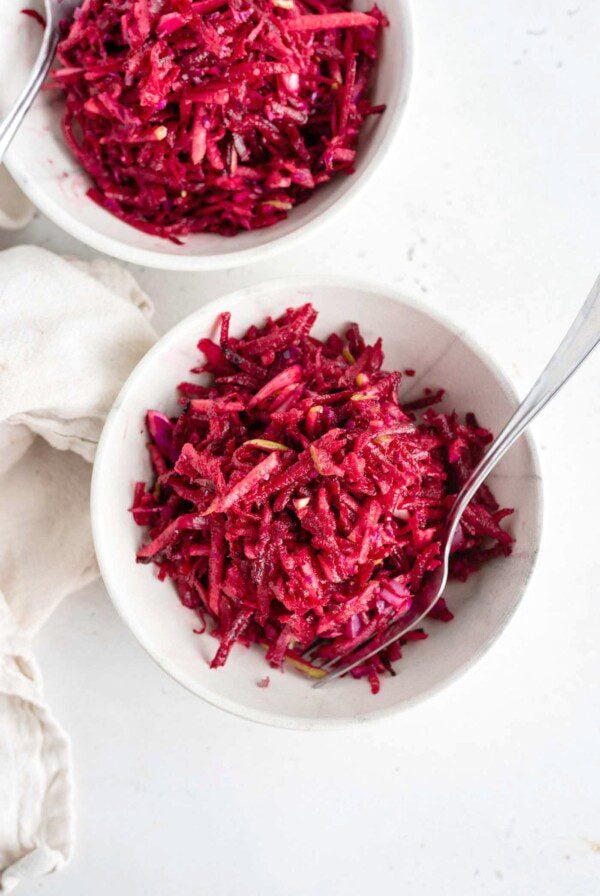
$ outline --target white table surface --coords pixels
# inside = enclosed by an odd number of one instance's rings
[[[517,616],[491,652],[461,681],[421,706],[389,721],[349,731],[311,734],[269,729],[228,716],[187,693],[160,671],[119,621],[100,582],[64,602],[39,637],[37,649],[52,706],[72,736],[77,778],[77,850],[70,868],[18,892],[48,896],[171,896],[358,896],[368,892],[429,896],[496,894],[515,896],[592,896],[600,892],[600,549],[598,460],[600,456],[600,354],[590,360],[535,426],[544,472],[546,517],[539,565]],[[245,284],[288,273],[345,272],[388,282],[449,315],[478,339],[524,393],[580,305],[600,266],[600,138],[599,134],[600,4],[593,0],[415,1],[418,55],[412,102],[391,157],[369,190],[340,224],[272,262],[219,273],[179,275],[136,269],[137,277],[156,302],[156,327],[162,332],[206,300]],[[90,251],[39,216],[22,235],[0,235],[0,248],[23,241],[89,257]]]

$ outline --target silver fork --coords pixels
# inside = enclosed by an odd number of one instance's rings
[[[20,95],[16,100],[0,124],[0,163],[39,91],[49,70],[55,55],[59,39],[59,26],[61,21],[71,19],[76,8],[82,4],[83,0],[44,0],[46,23],[42,42],[37,59],[28,81]]]
[[[593,286],[581,310],[552,357],[529,393],[468,478],[457,497],[450,513],[442,545],[442,563],[432,575],[415,603],[417,607],[390,625],[386,638],[364,654],[360,646],[352,652],[362,654],[357,657],[346,654],[321,666],[331,672],[312,686],[320,688],[350,671],[356,666],[363,663],[416,627],[427,615],[442,595],[447,583],[452,543],[463,513],[471,500],[490,472],[538,414],[555,395],[600,341],[600,275]]]

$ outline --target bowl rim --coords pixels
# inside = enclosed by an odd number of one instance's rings
[[[185,272],[210,271],[231,268],[262,261],[284,250],[294,248],[310,235],[315,235],[338,218],[341,214],[363,191],[390,152],[408,107],[413,79],[416,52],[414,18],[411,0],[396,0],[402,10],[405,44],[404,84],[395,107],[387,110],[382,139],[364,170],[356,176],[352,175],[347,189],[328,206],[311,219],[290,232],[281,236],[276,235],[262,245],[228,252],[219,252],[208,255],[180,255],[127,245],[117,238],[105,235],[89,225],[79,221],[71,211],[49,196],[40,180],[30,180],[27,173],[21,166],[16,146],[8,149],[4,161],[7,169],[20,188],[39,210],[68,234],[98,251],[120,260],[146,267],[168,271]]]
[[[106,467],[112,430],[118,414],[130,393],[164,350],[179,344],[180,336],[188,331],[192,322],[201,317],[214,318],[240,297],[277,289],[314,290],[325,287],[353,289],[374,293],[429,316],[442,324],[489,368],[516,409],[520,401],[513,385],[496,362],[475,339],[427,303],[408,295],[387,284],[365,279],[331,275],[327,276],[295,276],[266,280],[222,295],[198,308],[161,336],[133,369],[120,390],[108,414],[99,439],[92,472],[90,510],[93,540],[101,577],[117,613],[152,660],[178,684],[210,704],[235,716],[273,727],[297,730],[337,730],[390,718],[428,700],[457,681],[477,664],[498,640],[519,608],[537,566],[543,531],[544,499],[540,460],[536,444],[529,429],[522,437],[527,441],[536,483],[534,498],[535,541],[531,556],[531,564],[513,606],[504,617],[495,632],[466,660],[450,675],[417,695],[406,699],[400,704],[359,715],[333,718],[311,718],[299,716],[282,716],[267,710],[249,708],[241,703],[221,696],[216,692],[183,680],[170,660],[156,655],[136,626],[136,620],[121,601],[118,577],[113,572],[105,543],[105,527],[98,509]]]

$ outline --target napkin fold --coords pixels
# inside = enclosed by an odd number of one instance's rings
[[[61,258],[43,249],[25,246],[0,252],[0,892],[9,892],[21,881],[59,868],[70,858],[73,842],[72,776],[69,741],[44,700],[40,674],[32,655],[31,639],[62,598],[97,577],[89,516],[90,466],[105,417],[124,379],[157,338],[148,320],[153,308],[130,274],[109,261],[80,262]],[[0,206],[12,221],[23,215],[23,204],[7,202],[0,191]]]

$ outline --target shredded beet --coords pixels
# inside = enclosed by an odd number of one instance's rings
[[[45,30],[46,25],[46,21],[44,17],[36,10],[32,8],[25,8],[20,11],[22,15],[25,15],[33,19]]]
[[[270,666],[281,667],[285,660],[308,675],[321,676],[320,663],[350,652],[358,659],[381,640],[389,623],[418,608],[420,590],[440,561],[440,541],[452,501],[493,436],[469,413],[465,419],[433,409],[442,393],[429,391],[422,399],[401,405],[398,394],[402,373],[383,370],[382,340],[366,345],[356,325],[349,326],[344,339],[333,333],[323,343],[309,334],[318,314],[309,303],[259,327],[252,326],[241,339],[229,336],[229,314],[222,315],[220,344],[202,338],[198,345],[206,360],[192,372],[209,374],[209,385],[186,381],[178,386],[183,412],[173,420],[154,410],[148,412],[149,451],[154,470],[152,482],[136,484],[132,512],[137,523],[148,528],[149,541],[137,552],[138,562],[155,562],[161,579],[172,578],[183,604],[211,620],[220,643],[211,666],[223,666],[234,643],[263,645]],[[465,513],[453,546],[451,576],[463,581],[489,559],[510,554],[513,539],[500,523],[512,511],[501,509],[487,486],[483,485]],[[414,631],[353,670],[353,677],[366,677],[376,693],[382,672],[392,673],[403,643],[427,637],[423,631]],[[447,622],[453,616],[441,599],[429,616]],[[310,663],[301,655],[313,644]]]
[[[62,87],[67,101],[62,127],[70,149],[95,183],[87,195],[119,218],[145,232],[178,241],[189,233],[210,232],[226,235],[269,226],[287,217],[287,212],[339,172],[352,173],[359,133],[367,116],[383,112],[368,101],[371,74],[377,59],[380,32],[387,22],[377,6],[367,13],[347,10],[345,0],[84,0],[57,48],[61,67],[54,71],[49,85]]]

